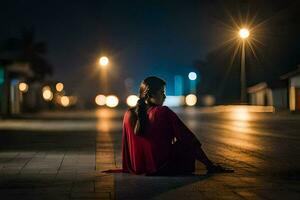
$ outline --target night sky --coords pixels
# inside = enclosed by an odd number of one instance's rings
[[[108,75],[111,81],[110,89],[112,93],[120,94],[124,89],[124,79],[131,78],[134,82],[133,92],[137,92],[138,85],[143,78],[148,75],[159,75],[167,81],[167,95],[173,95],[173,81],[174,75],[182,75],[186,77],[189,71],[201,72],[199,84],[207,84],[210,92],[219,90],[221,83],[225,85],[221,90],[239,85],[238,79],[238,73],[229,73],[233,77],[229,76],[212,84],[207,80],[222,76],[226,70],[228,63],[222,61],[222,56],[226,58],[232,52],[220,43],[227,40],[228,26],[232,25],[231,16],[239,22],[246,18],[246,12],[255,25],[261,23],[260,39],[262,43],[257,51],[259,62],[253,61],[249,54],[249,67],[255,65],[249,73],[248,84],[252,84],[267,79],[276,79],[281,74],[294,68],[299,61],[299,10],[299,1],[212,1],[99,1],[48,1],[12,0],[8,1],[1,1],[0,16],[1,29],[0,34],[0,40],[4,40],[10,37],[19,37],[21,29],[25,27],[34,27],[36,40],[46,42],[48,47],[47,58],[54,68],[54,73],[52,79],[64,82],[69,94],[76,94],[89,98],[101,91],[99,78],[100,78],[96,62],[100,55],[107,55],[112,61]],[[240,93],[236,87],[232,92],[233,96]],[[205,62],[206,69],[202,69],[203,66],[194,63]],[[206,76],[202,83],[201,76]],[[238,72],[238,68],[231,68]]]

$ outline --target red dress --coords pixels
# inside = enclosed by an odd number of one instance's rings
[[[122,146],[122,171],[135,174],[156,175],[190,174],[195,171],[195,149],[201,145],[194,135],[184,124],[174,112],[166,106],[154,106],[149,108],[147,112],[148,120],[146,127],[145,132],[141,137],[134,134],[134,128],[130,122],[131,111],[129,110],[125,113],[123,121]],[[177,140],[174,144],[174,137]]]

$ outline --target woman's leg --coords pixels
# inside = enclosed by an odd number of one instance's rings
[[[232,169],[226,168],[220,165],[217,165],[212,162],[207,156],[201,147],[201,145],[200,143],[196,143],[196,159],[202,162],[206,167],[208,171],[207,173],[231,173],[235,171]]]
[[[209,168],[213,166],[213,162],[209,159],[201,147],[202,146],[197,146],[196,149],[196,159],[203,163],[207,168]]]
[[[208,168],[212,166],[213,166],[213,162],[208,158],[206,154],[201,147],[202,146],[201,144],[195,136],[192,140],[193,146],[194,146],[196,159],[201,162]]]

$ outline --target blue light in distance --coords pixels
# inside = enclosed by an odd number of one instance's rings
[[[197,74],[194,72],[190,72],[188,76],[190,80],[196,80],[197,78]]]
[[[182,76],[178,75],[177,74],[174,78],[174,86],[175,96],[182,96],[183,94],[183,80]]]

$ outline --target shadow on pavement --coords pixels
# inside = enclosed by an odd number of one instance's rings
[[[210,177],[209,175],[202,175],[180,176],[141,176],[126,174],[115,174],[115,187],[116,199],[150,199],[154,198],[159,195],[182,187],[187,186],[196,182],[202,181]]]

